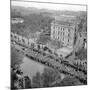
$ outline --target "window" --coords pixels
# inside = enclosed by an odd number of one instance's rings
[[[64,38],[63,36],[63,40],[64,42]]]
[[[68,29],[68,32],[70,32],[70,29]]]
[[[59,33],[60,33],[58,30],[58,35],[59,37]]]
[[[62,26],[61,29],[62,31]]]
[[[58,38],[59,40],[59,35]]]
[[[55,31],[53,31],[53,34],[55,34]]]
[[[69,43],[69,38],[68,41]]]
[[[63,26],[62,31],[64,31],[64,27]]]
[[[63,35],[64,37],[64,33],[63,31]]]
[[[59,31],[59,27],[58,25],[58,29]]]
[[[54,26],[51,28],[54,29]]]
[[[53,26],[53,29],[55,29],[55,26]]]
[[[68,33],[68,37],[70,37],[70,33]]]

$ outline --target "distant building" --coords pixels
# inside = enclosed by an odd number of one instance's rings
[[[51,26],[51,39],[53,40],[57,40],[63,43],[61,44],[64,46],[72,47],[74,42],[75,33],[77,29],[78,29],[77,24],[69,22],[61,21],[57,20],[53,20],[55,21],[52,21]]]
[[[25,21],[21,18],[12,18],[11,21],[12,24],[23,23]]]

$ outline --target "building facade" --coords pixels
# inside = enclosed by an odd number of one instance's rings
[[[76,24],[74,24],[67,22],[57,21],[53,21],[51,24],[51,39],[53,40],[57,40],[61,42],[63,46],[67,46],[72,47],[73,46],[74,40],[75,32],[77,28]]]

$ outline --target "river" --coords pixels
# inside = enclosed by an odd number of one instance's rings
[[[30,59],[26,57],[23,58],[23,63],[21,65],[21,70],[23,71],[24,75],[28,75],[31,79],[37,72],[43,73],[43,71],[46,66],[43,65]]]
[[[20,67],[21,67],[21,71],[22,70],[24,75],[27,75],[32,79],[34,75],[36,75],[37,72],[43,73],[45,67],[48,67],[46,66],[41,64],[30,59],[26,57],[24,57],[23,60],[23,62]],[[64,75],[63,74],[59,74],[61,75],[61,79],[65,78],[64,77]]]

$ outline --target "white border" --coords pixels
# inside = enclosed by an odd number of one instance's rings
[[[10,85],[10,0],[1,0],[0,3],[0,90],[8,90],[8,88]],[[90,18],[89,17],[90,16],[89,13],[90,15],[89,8],[89,4],[90,6],[89,0],[88,1],[87,3],[87,0],[56,0],[58,1],[54,0],[36,0],[34,1],[49,2],[63,3],[67,3],[80,4],[88,4],[88,48],[89,49],[87,50],[90,50],[89,43],[90,45],[89,41],[90,37],[89,33],[90,35],[89,22]],[[88,78],[88,85],[86,86],[78,86],[62,87],[46,88],[40,89],[43,90],[57,90],[55,89],[60,90],[60,89],[67,90],[65,89],[69,90],[73,90],[71,89],[76,90],[77,88],[77,90],[81,89],[82,90],[89,90],[89,82],[90,84],[89,80],[90,81],[89,77]],[[88,51],[88,76],[89,76],[90,76],[89,74],[90,74],[89,66],[90,66],[89,64],[90,60],[89,60],[90,58],[89,51]],[[32,1],[34,0],[30,0]]]

